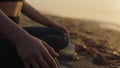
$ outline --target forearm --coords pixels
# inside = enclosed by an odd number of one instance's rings
[[[10,19],[0,10],[0,33],[4,36],[8,38],[12,43],[17,44],[21,42],[28,37],[29,34],[19,26],[16,24]]]
[[[22,7],[22,12],[27,16],[33,20],[39,23],[49,27],[54,27],[59,26],[57,24],[52,22],[52,21],[45,17],[39,12],[31,6],[25,2],[24,1],[23,9]]]

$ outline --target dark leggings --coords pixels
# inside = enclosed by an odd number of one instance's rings
[[[47,28],[33,27],[27,27],[25,28],[24,28],[27,32],[34,36],[43,40],[46,42],[57,51],[58,51],[66,47],[68,43],[68,39],[66,37],[64,32],[58,29],[54,28]],[[12,44],[7,40],[3,37],[0,37],[0,67],[3,66],[2,68],[9,68],[7,67],[12,68],[24,68],[24,65],[21,60],[17,53],[16,48],[12,45],[14,44]]]

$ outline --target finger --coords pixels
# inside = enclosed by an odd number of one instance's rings
[[[51,67],[52,68],[58,68],[56,61],[54,59],[48,51],[47,49],[43,48],[42,47],[41,52],[42,54],[45,59]]]
[[[60,64],[57,58],[54,58],[57,64],[58,68],[62,68],[60,66]]]
[[[30,68],[30,66],[28,62],[24,61],[23,61],[25,68]]]
[[[35,57],[37,62],[39,63],[40,67],[45,68],[50,68],[50,67],[46,61],[47,60],[44,60],[43,56],[39,54],[38,53]]]
[[[48,47],[49,51],[48,49],[49,52],[54,53],[55,52],[56,53],[53,48],[52,48],[45,42],[42,43],[47,47]],[[58,67],[59,68],[60,68],[60,65],[57,59],[54,57],[54,59]],[[59,56],[58,52],[57,55],[58,56]],[[52,50],[53,50],[53,51],[52,52]],[[56,56],[56,55],[55,54],[55,56]]]
[[[32,66],[32,68],[40,68],[39,64],[36,62],[34,58],[31,58],[29,61],[29,62]]]
[[[51,55],[56,57],[60,55],[59,54],[55,52],[55,50],[51,47],[49,47],[51,46],[47,44],[47,43],[43,41],[44,46],[47,48]]]

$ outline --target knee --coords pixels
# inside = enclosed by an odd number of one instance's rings
[[[41,39],[48,43],[55,51],[58,51],[65,48],[66,46],[67,48],[68,43],[68,39],[65,38],[65,37],[58,35],[45,35],[47,36],[43,36]]]

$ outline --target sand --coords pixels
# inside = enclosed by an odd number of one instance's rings
[[[71,42],[73,43],[76,48],[75,49],[74,60],[73,58],[72,68],[119,68],[119,66],[118,62],[120,62],[120,45],[119,47],[120,41],[119,43],[120,39],[120,32],[115,30],[103,28],[99,26],[101,25],[100,22],[101,21],[85,20],[75,19],[67,18],[56,16],[48,15],[44,15],[47,17],[54,22],[55,22],[62,25],[66,27],[67,30],[68,28],[71,37],[69,37],[73,40]],[[38,24],[36,23],[32,23],[35,22],[29,19],[23,15],[22,14],[21,19],[20,25],[23,26],[42,26]],[[101,22],[104,25],[103,23],[105,22]]]

